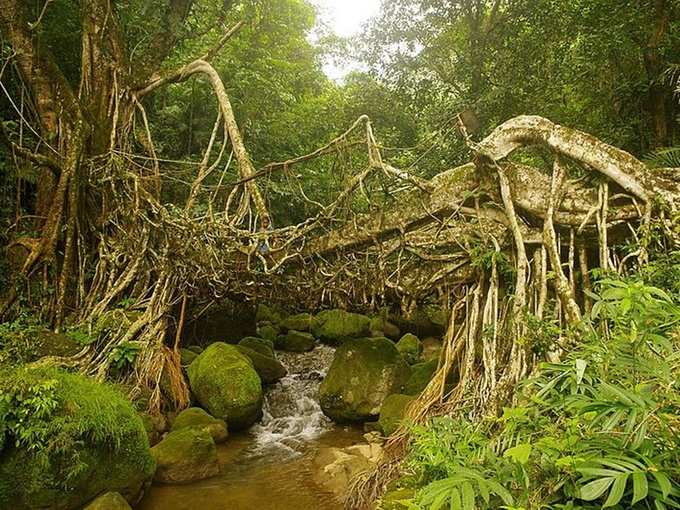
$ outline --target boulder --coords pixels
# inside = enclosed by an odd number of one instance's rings
[[[204,409],[193,407],[184,410],[176,417],[172,424],[171,431],[180,430],[186,428],[194,428],[208,432],[213,439],[215,443],[224,442],[228,436],[228,432],[227,425],[224,420],[217,419],[209,415]]]
[[[314,336],[309,333],[291,330],[284,335],[277,337],[276,344],[276,348],[284,351],[297,352],[304,352],[313,350],[316,343]]]
[[[314,336],[323,342],[332,345],[339,345],[346,340],[365,337],[369,335],[370,319],[366,316],[336,309],[321,312],[314,318],[312,330]]]
[[[98,497],[84,508],[84,510],[132,510],[126,499],[116,492],[108,492]]]
[[[0,376],[0,391],[4,403],[0,413],[7,423],[5,448],[0,457],[0,508],[18,510],[38,508],[61,510],[80,508],[98,495],[108,492],[119,492],[128,502],[135,503],[155,471],[155,463],[150,453],[148,440],[144,425],[131,403],[113,387],[93,380],[82,375],[44,367],[29,367],[3,372]],[[43,405],[40,413],[29,411],[34,408],[29,397],[39,398]],[[35,433],[29,437],[22,434],[28,427]]]
[[[276,338],[280,331],[280,327],[269,324],[265,324],[258,327],[257,330],[258,337],[264,339],[274,342]]]
[[[426,337],[422,342],[422,359],[427,361],[432,360],[438,360],[443,346],[442,340],[438,338],[434,337]]]
[[[239,345],[258,352],[264,356],[275,357],[274,348],[274,341],[266,339],[257,337],[245,337],[237,344]]]
[[[261,381],[249,358],[239,351],[236,346],[218,342],[210,345],[189,367],[187,371],[191,390],[199,403],[212,415],[226,421],[230,430],[236,430],[246,428],[256,421],[261,415],[263,393]]]
[[[399,352],[409,364],[414,364],[419,360],[422,349],[422,345],[418,337],[410,333],[407,333],[397,342],[396,347]]]
[[[198,355],[197,353],[191,350],[184,348],[180,349],[181,363],[182,367],[188,367],[195,359]]]
[[[386,337],[392,340],[398,340],[401,336],[399,327],[394,324],[383,317],[374,317],[370,322],[369,328],[371,337]]]
[[[273,356],[264,355],[247,347],[240,345],[237,346],[238,350],[248,357],[252,363],[254,368],[259,376],[262,382],[266,384],[273,384],[287,375],[287,369]]]
[[[318,452],[314,460],[315,467],[314,474],[317,483],[340,499],[344,498],[349,490],[351,482],[359,473],[371,470],[375,465],[366,457],[358,453],[349,453],[339,448],[329,447],[331,448],[325,448]]]
[[[187,427],[168,433],[164,439],[150,450],[157,464],[157,469],[153,479],[158,482],[169,483],[183,483],[195,481],[215,476],[219,473],[219,466],[216,447],[210,433],[205,430],[191,427]]]
[[[385,400],[381,409],[380,414],[379,423],[384,435],[389,436],[397,430],[404,416],[407,406],[414,400],[413,396],[401,394],[394,394],[388,396]]]
[[[332,363],[319,391],[321,408],[326,415],[337,422],[346,422],[365,421],[377,417],[385,399],[390,394],[400,392],[410,373],[409,367],[396,348],[393,342],[385,338],[367,338],[347,341],[337,349]]]
[[[308,313],[302,313],[300,314],[292,315],[283,320],[280,325],[283,331],[293,330],[297,331],[306,332],[310,332],[312,328],[313,316]]]
[[[407,395],[416,395],[422,392],[429,383],[437,369],[438,365],[438,360],[434,360],[426,361],[412,365],[411,368],[411,375],[405,384],[403,392]]]
[[[279,325],[283,319],[283,314],[278,310],[271,306],[263,304],[259,304],[257,308],[256,315],[256,321],[258,324],[262,323],[266,323],[275,325]]]

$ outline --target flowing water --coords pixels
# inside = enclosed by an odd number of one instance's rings
[[[187,485],[153,485],[137,508],[144,510],[339,510],[343,507],[315,481],[314,464],[311,459],[319,448],[329,446],[344,447],[361,441],[361,432],[357,429],[337,427],[323,415],[317,401],[318,387],[333,356],[333,350],[325,346],[318,346],[310,353],[278,353],[279,359],[288,369],[288,375],[266,391],[262,421],[247,433],[233,434],[224,445],[218,445],[218,453],[222,468],[219,476]]]

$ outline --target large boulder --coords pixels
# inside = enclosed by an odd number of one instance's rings
[[[98,497],[84,508],[84,510],[132,510],[126,499],[116,492],[108,492]]]
[[[397,349],[404,358],[409,364],[414,364],[419,360],[422,349],[422,345],[418,337],[410,333],[406,333],[396,344]]]
[[[147,435],[142,421],[129,401],[114,388],[80,375],[49,368],[22,368],[0,373],[0,393],[3,397],[0,407],[0,421],[5,423],[6,446],[0,455],[0,508],[18,510],[40,508],[67,510],[79,508],[100,494],[107,492],[119,492],[128,502],[135,503],[155,471],[155,463],[150,453]]]
[[[264,304],[259,304],[257,308],[256,315],[256,321],[258,324],[265,323],[269,324],[278,325],[283,319],[283,313],[275,308],[275,307]]]
[[[335,309],[321,312],[314,318],[312,330],[314,336],[323,342],[333,345],[338,345],[349,339],[367,337],[370,333],[370,319],[364,315],[347,312],[343,310]]]
[[[177,416],[172,424],[171,431],[180,430],[186,428],[192,428],[207,431],[216,443],[224,442],[228,436],[228,430],[225,421],[210,416],[204,409],[193,407],[184,410]]]
[[[273,357],[275,356],[274,349],[274,344],[273,340],[266,339],[257,337],[246,337],[239,341],[238,345],[245,347],[252,350],[256,351],[265,356]]]
[[[292,315],[283,320],[280,325],[284,331],[290,330],[294,330],[304,332],[308,332],[312,330],[313,316],[308,313],[302,313],[300,314]]]
[[[386,398],[380,411],[379,424],[385,436],[389,436],[397,430],[403,419],[408,405],[414,400],[413,396],[401,394],[393,394]]]
[[[210,433],[202,429],[188,427],[173,431],[167,434],[163,440],[150,450],[157,463],[157,469],[153,479],[158,482],[169,483],[183,483],[195,481],[215,476],[219,473],[219,466],[216,447]]]
[[[313,335],[309,333],[291,330],[284,335],[277,337],[275,344],[276,348],[280,350],[294,352],[305,352],[313,350],[316,343],[316,341]]]
[[[287,375],[287,370],[284,365],[279,362],[274,356],[263,355],[263,354],[247,347],[240,345],[237,346],[238,350],[248,357],[252,363],[254,368],[259,376],[262,382],[266,384],[271,384],[278,381]]]
[[[255,422],[261,415],[263,393],[261,381],[250,360],[233,345],[218,342],[212,344],[194,360],[187,370],[191,390],[199,403],[212,415],[226,421],[230,430],[244,429]]]
[[[386,337],[397,341],[401,336],[400,328],[382,316],[372,318],[369,325],[370,336],[375,337]]]
[[[426,388],[437,369],[438,365],[438,361],[436,359],[415,364],[411,366],[411,374],[404,387],[403,393],[409,395],[416,395],[422,392]]]
[[[409,367],[397,350],[393,342],[385,338],[366,338],[347,341],[337,349],[332,363],[324,380],[320,386],[320,404],[324,413],[336,422],[344,422],[365,421],[378,416],[381,407],[387,395],[400,392],[410,373]]]

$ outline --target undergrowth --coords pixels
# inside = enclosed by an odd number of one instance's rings
[[[401,507],[412,509],[525,509],[586,510],[603,508],[661,510],[680,507],[680,395],[677,385],[680,357],[678,335],[680,319],[675,278],[669,278],[670,294],[638,277],[626,279],[603,278],[598,284],[591,313],[585,317],[580,328],[569,333],[577,348],[564,355],[560,363],[545,363],[518,389],[515,406],[503,409],[503,414],[472,423],[463,415],[433,419],[427,426],[412,427],[412,443],[401,485],[415,488],[414,498],[400,500]],[[663,267],[650,266],[644,276],[658,284]],[[546,328],[551,335],[554,329],[549,324]]]

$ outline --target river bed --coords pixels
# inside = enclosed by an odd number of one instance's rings
[[[137,508],[141,510],[342,510],[342,505],[319,484],[313,460],[319,449],[327,447],[345,447],[362,441],[362,430],[358,427],[341,427],[333,424],[323,415],[317,401],[318,387],[332,359],[333,350],[325,346],[319,346],[309,353],[279,353],[279,359],[287,367],[289,374],[266,391],[262,422],[247,432],[232,434],[224,444],[217,446],[222,472],[216,477],[185,485],[152,485]]]

